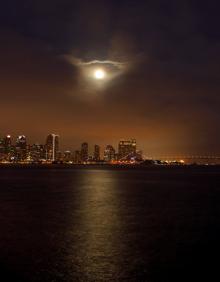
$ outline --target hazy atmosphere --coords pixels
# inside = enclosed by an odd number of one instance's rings
[[[92,144],[117,144],[120,138],[136,138],[140,149],[144,149],[145,155],[185,153],[218,154],[220,138],[219,92],[220,88],[220,51],[219,6],[218,1],[119,1],[73,1],[65,0],[41,1],[9,0],[1,3],[0,14],[1,39],[0,50],[0,82],[1,112],[0,123],[1,135],[11,133],[15,137],[19,134],[26,134],[28,142],[44,142],[49,133],[59,133],[61,147],[68,149],[77,148],[83,140]],[[104,69],[104,79],[95,79],[93,75],[94,69]]]

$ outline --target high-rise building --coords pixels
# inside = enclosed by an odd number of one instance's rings
[[[9,135],[5,136],[7,137],[1,138],[0,139],[0,159],[5,160],[7,160],[12,146],[11,141],[11,136]]]
[[[49,161],[56,161],[57,159],[57,153],[59,149],[59,136],[55,134],[49,134],[47,137],[45,146],[46,152],[46,159]]]
[[[4,153],[7,154],[9,153],[12,145],[11,136],[12,135],[6,135],[4,139],[3,138]]]
[[[74,156],[74,162],[78,164],[81,163],[81,152],[78,150],[76,150]]]
[[[94,148],[94,153],[93,157],[94,161],[100,161],[100,146],[99,145],[95,145]]]
[[[86,162],[88,159],[88,143],[84,142],[83,144],[82,142],[81,149],[81,160],[82,162]]]
[[[37,144],[37,143],[30,146],[30,159],[35,162],[38,162],[46,159],[46,157],[45,146],[43,145]]]
[[[4,143],[4,139],[2,138],[0,138],[0,150],[1,158],[2,158],[5,151]]]
[[[3,161],[5,158],[5,152],[4,139],[2,138],[0,138],[0,161]]]
[[[134,156],[136,153],[136,140],[134,139],[130,139],[132,140],[120,140],[118,148],[118,156],[119,160],[133,154]]]
[[[19,135],[16,140],[16,160],[19,161],[24,161],[26,159],[27,155],[27,144],[26,137],[23,135]]]
[[[68,162],[72,161],[72,156],[71,151],[68,150],[64,152],[63,162],[64,160],[64,162]]]
[[[62,162],[63,160],[63,155],[62,151],[58,151],[56,152],[56,156],[55,160],[59,162]]]
[[[107,145],[104,151],[104,159],[107,163],[108,162],[115,160],[115,150],[113,146],[111,145]]]

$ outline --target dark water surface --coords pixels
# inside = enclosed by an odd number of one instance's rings
[[[0,266],[1,276],[7,276],[2,281],[54,281],[147,281],[151,282],[186,281],[220,281],[220,168],[196,168],[187,168],[105,169],[24,169],[14,168],[0,169]]]

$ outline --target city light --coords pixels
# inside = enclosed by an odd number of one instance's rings
[[[40,144],[36,143],[32,144],[28,144],[27,139],[25,135],[19,135],[15,140],[14,145],[12,142],[13,138],[9,134],[0,139],[0,164],[43,164],[50,165],[48,164],[91,165],[95,164],[102,165],[106,164],[111,165],[127,166],[146,165],[165,165],[169,166],[174,165],[186,165],[198,163],[199,164],[220,164],[220,157],[211,155],[205,156],[188,156],[163,158],[165,157],[157,158],[147,157],[143,155],[142,151],[137,149],[137,143],[135,139],[121,140],[118,143],[118,150],[115,149],[113,145],[108,144],[103,148],[96,144],[93,147],[91,152],[90,150],[88,142],[83,142],[80,147],[74,151],[68,150],[60,151],[60,136],[56,134],[49,134],[46,138],[45,144]]]

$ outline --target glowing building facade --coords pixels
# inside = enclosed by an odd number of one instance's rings
[[[45,160],[46,158],[46,154],[45,147],[46,146],[42,145],[36,143],[30,146],[30,159],[35,162],[39,162]]]
[[[81,152],[78,150],[76,150],[74,156],[74,162],[78,164],[81,163]]]
[[[56,161],[57,159],[57,155],[59,148],[59,136],[55,134],[51,134],[47,136],[45,148],[46,150],[46,159],[49,161]]]
[[[134,156],[136,153],[136,140],[134,139],[130,139],[132,140],[121,140],[119,141],[118,150],[118,158],[119,160],[127,157],[128,156],[133,154]]]
[[[72,161],[72,156],[71,151],[68,150],[64,152],[63,160],[64,162],[68,162]]]
[[[95,145],[94,148],[94,153],[93,157],[94,161],[100,161],[100,146],[99,145]]]
[[[22,161],[26,160],[27,154],[27,144],[26,137],[23,135],[19,135],[16,140],[16,146],[15,144],[16,150],[16,160],[18,161]]]
[[[85,142],[83,144],[82,142],[81,149],[81,161],[83,162],[87,162],[88,160],[88,144],[89,143]]]
[[[107,145],[104,151],[104,161],[109,162],[114,161],[116,157],[116,153],[114,147],[111,145]]]

